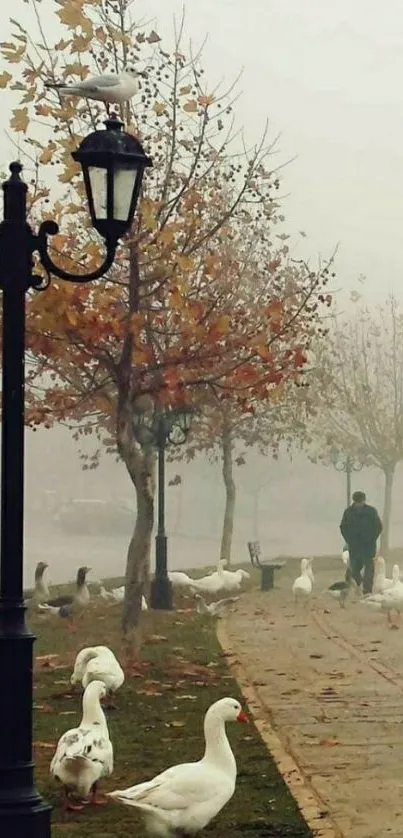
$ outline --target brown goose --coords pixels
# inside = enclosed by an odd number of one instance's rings
[[[45,562],[42,561],[38,562],[35,570],[34,583],[34,590],[25,596],[25,605],[32,606],[36,604],[42,603],[48,600],[50,596],[48,585],[44,578],[45,572],[49,565]]]
[[[42,604],[38,604],[38,608],[43,611],[57,615],[68,620],[71,629],[73,629],[72,619],[74,612],[83,610],[88,604],[90,600],[90,595],[86,580],[87,573],[92,569],[84,565],[78,569],[76,580],[76,592],[72,595],[62,595],[48,600]]]

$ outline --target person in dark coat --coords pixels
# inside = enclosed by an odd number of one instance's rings
[[[366,494],[360,491],[355,491],[352,497],[352,504],[344,512],[340,526],[341,532],[348,547],[351,575],[359,588],[363,581],[363,591],[364,595],[372,592],[374,573],[374,564],[373,560],[376,554],[377,540],[382,530],[382,523],[375,507],[366,504]],[[362,580],[362,570],[364,571]]]

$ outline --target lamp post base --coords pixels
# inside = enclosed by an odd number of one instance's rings
[[[152,581],[150,587],[150,604],[152,609],[157,610],[173,610],[173,604],[172,585],[168,577],[169,576],[158,576],[156,575]]]
[[[20,805],[16,799],[14,807],[6,806],[0,800],[0,835],[4,838],[38,838],[51,838],[51,807],[42,800],[38,794],[36,801],[32,800],[30,804]]]

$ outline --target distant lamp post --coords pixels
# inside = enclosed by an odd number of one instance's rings
[[[51,274],[69,282],[83,283],[103,276],[113,263],[118,241],[131,228],[145,168],[152,165],[138,141],[123,131],[121,122],[111,118],[105,122],[106,130],[95,131],[85,138],[72,157],[82,165],[92,223],[105,239],[106,253],[102,266],[87,275],[71,274],[54,264],[48,252],[48,236],[58,233],[58,225],[52,220],[43,221],[36,236],[27,221],[27,186],[21,178],[22,165],[17,161],[10,165],[11,176],[2,184],[4,209],[3,220],[0,226],[0,287],[2,292],[2,412],[1,469],[1,554],[0,577],[0,672],[7,673],[7,685],[0,689],[0,835],[6,838],[50,838],[50,808],[42,799],[35,787],[32,756],[33,654],[34,637],[26,626],[23,593],[24,431],[24,397],[25,311],[26,293],[32,289],[39,291],[49,286]],[[33,253],[39,253],[39,260],[47,275],[47,280],[33,272]]]
[[[140,444],[156,446],[158,453],[158,524],[155,544],[156,568],[150,591],[150,607],[157,610],[173,610],[172,586],[168,577],[167,554],[168,542],[165,527],[165,452],[167,444],[180,445],[185,443],[191,427],[193,413],[191,409],[185,406],[176,408],[162,407],[157,407],[151,412],[136,412],[133,416],[133,428],[136,438]]]
[[[347,508],[351,502],[351,483],[352,473],[361,471],[364,464],[349,455],[345,455],[336,448],[332,446],[331,453],[331,458],[332,464],[337,471],[346,473],[346,492]]]

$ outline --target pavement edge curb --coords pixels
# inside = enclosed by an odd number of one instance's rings
[[[223,651],[226,655],[229,668],[234,676],[246,700],[254,722],[267,748],[275,762],[298,806],[307,824],[316,838],[347,838],[330,816],[323,813],[326,808],[325,804],[309,783],[291,753],[287,751],[271,724],[266,708],[257,688],[251,682],[244,667],[240,664],[236,653],[231,646],[225,618],[221,618],[217,624],[217,637]]]

